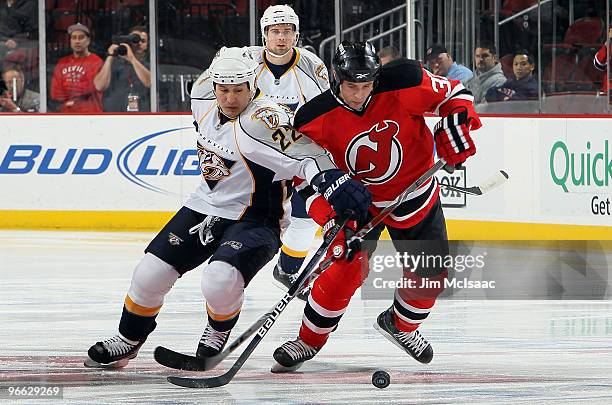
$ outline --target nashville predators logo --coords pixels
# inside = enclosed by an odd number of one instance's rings
[[[254,120],[261,119],[268,128],[273,129],[278,128],[280,123],[279,111],[273,108],[269,107],[258,108],[252,115],[251,118]]]
[[[328,77],[327,68],[322,64],[321,64],[317,66],[315,70],[315,75],[319,77],[325,81],[327,83],[329,82]]]
[[[212,190],[217,183],[223,178],[229,176],[231,173],[230,169],[235,162],[220,157],[216,154],[204,148],[200,145],[198,145],[198,154],[200,169],[203,177],[211,190]]]
[[[370,129],[359,134],[353,138],[348,147],[345,156],[346,164],[354,178],[361,181],[366,184],[381,184],[391,179],[398,171],[401,165],[403,155],[401,145],[397,138],[399,131],[399,127],[398,123],[392,120],[383,120],[383,122],[373,125]]]

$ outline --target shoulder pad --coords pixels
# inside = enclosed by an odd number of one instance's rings
[[[248,48],[252,55],[255,61],[259,63],[259,64],[263,63],[263,55],[264,47],[262,46],[249,46]]]
[[[301,58],[301,59],[305,59],[308,63],[314,66],[317,66],[321,64],[324,64],[322,60],[315,54],[308,50],[300,47],[301,48],[297,48],[300,54]]]
[[[215,98],[213,90],[212,81],[208,75],[208,71],[204,71],[193,84],[190,95],[191,99],[211,99]]]
[[[381,68],[377,87],[374,93],[379,93],[413,87],[419,86],[422,82],[423,78],[423,73],[420,61],[403,58],[400,58],[389,63]]]
[[[241,115],[241,124],[246,132],[253,136],[264,129],[268,131],[291,125],[290,115],[290,111],[275,103],[266,99],[256,98]]]
[[[324,92],[316,96],[297,110],[295,114],[294,123],[294,127],[299,130],[303,126],[334,109],[339,106],[339,104],[329,89]]]

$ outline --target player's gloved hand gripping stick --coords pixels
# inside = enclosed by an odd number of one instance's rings
[[[184,370],[201,371],[209,370],[213,368],[234,351],[245,341],[257,331],[257,334],[250,344],[226,373],[220,376],[207,378],[168,377],[168,381],[176,385],[194,388],[209,388],[222,386],[228,384],[240,369],[274,323],[291,299],[321,271],[321,267],[326,263],[330,264],[333,259],[333,255],[319,266],[315,267],[317,263],[334,241],[347,222],[347,219],[337,222],[325,235],[324,241],[308,264],[283,298],[269,311],[244,332],[222,352],[216,356],[205,359],[201,359],[175,352],[160,346],[155,349],[155,359],[162,364],[171,367]],[[351,238],[348,243],[362,240],[368,232],[379,224],[396,208],[401,204],[408,195],[424,183],[446,164],[445,159],[440,159],[426,172],[412,184],[390,205],[382,211]],[[480,195],[503,183],[509,176],[501,170],[497,175],[478,186],[466,188],[454,187],[459,191]]]

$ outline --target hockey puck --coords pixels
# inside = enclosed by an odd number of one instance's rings
[[[387,387],[390,383],[390,376],[387,372],[380,370],[373,372],[372,379],[372,384],[378,388],[382,389]]]

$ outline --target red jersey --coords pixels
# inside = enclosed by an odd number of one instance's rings
[[[102,92],[97,91],[94,85],[94,79],[103,64],[102,59],[93,53],[85,57],[76,57],[72,55],[61,58],[55,68],[53,75],[51,86],[51,98],[62,102],[60,112],[75,113],[73,112],[95,113],[103,111],[102,104]]]
[[[604,72],[604,76],[603,78],[601,91],[606,92],[608,88],[607,69],[607,48],[605,43],[596,54],[594,58],[594,64],[595,68],[599,70]]]
[[[473,97],[459,81],[434,75],[424,70],[418,61],[401,59],[384,66],[381,70],[376,88],[361,113],[349,108],[329,90],[314,98],[297,111],[294,122],[295,127],[331,153],[337,166],[365,184],[372,194],[373,202],[371,212],[374,216],[383,208],[389,204],[434,163],[434,139],[425,122],[424,113],[431,113],[445,117],[458,107],[466,107],[471,120],[471,129],[480,128],[480,122],[473,108]],[[385,220],[386,224],[398,228],[408,228],[420,222],[438,199],[439,189],[436,179],[431,179],[416,191]]]

